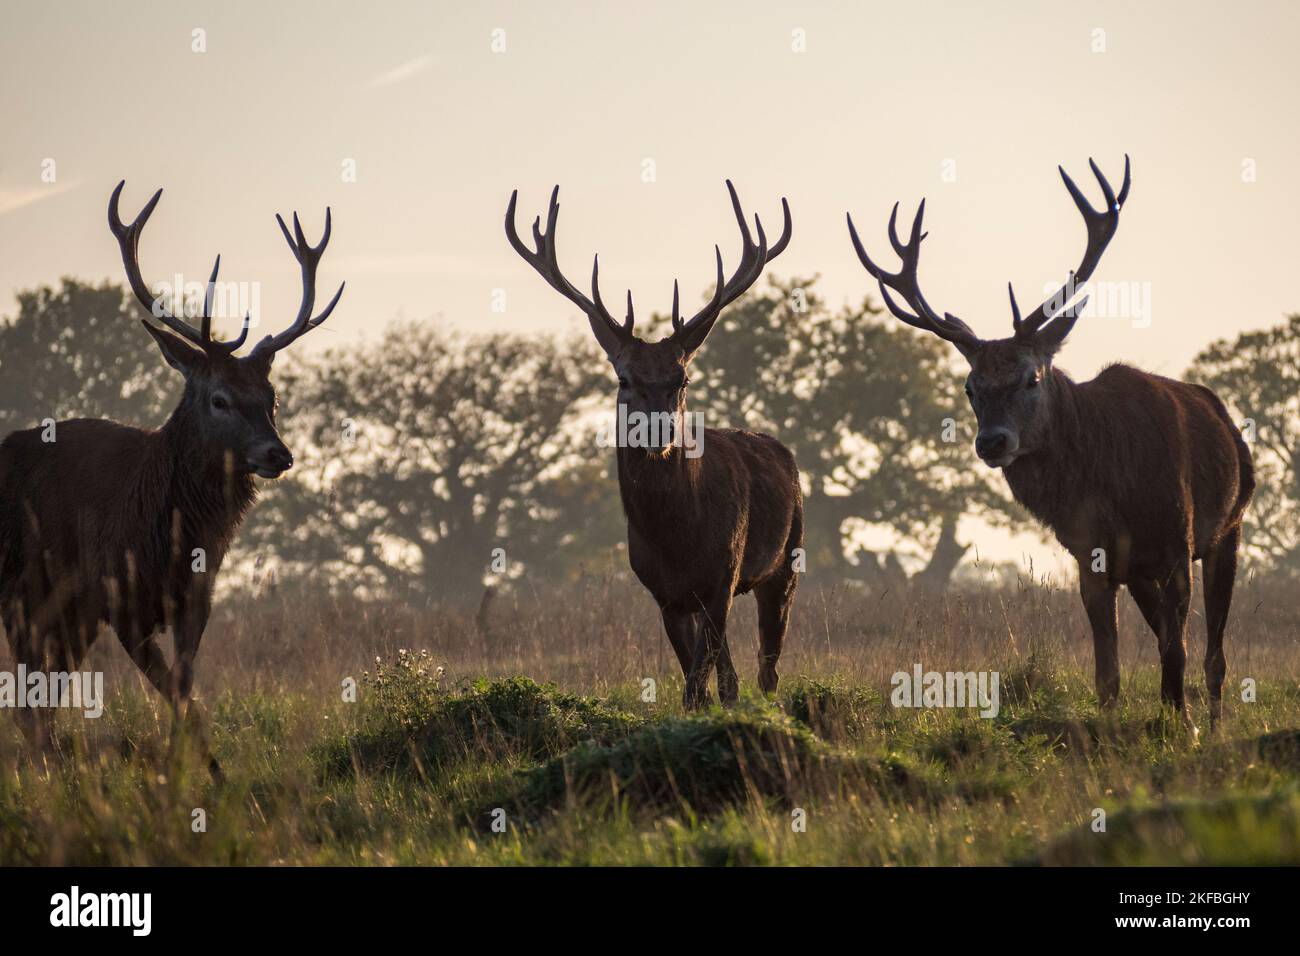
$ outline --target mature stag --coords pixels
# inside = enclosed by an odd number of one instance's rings
[[[646,442],[620,440],[616,454],[621,497],[628,524],[630,566],[659,605],[667,635],[686,678],[684,704],[689,710],[707,703],[710,671],[717,666],[719,698],[727,706],[738,700],[738,681],[725,637],[733,596],[753,591],[759,607],[759,685],[764,692],[773,693],[778,681],[776,667],[785,637],[796,580],[794,551],[802,544],[802,502],[797,468],[792,454],[774,438],[746,431],[703,429],[702,447],[683,448],[688,366],[726,306],[744,293],[790,241],[791,223],[788,205],[783,198],[784,231],[771,248],[757,216],[755,244],[731,181],[726,182],[743,241],[742,257],[736,271],[726,280],[720,250],[715,246],[718,279],[712,299],[687,322],[680,317],[677,282],[673,284],[672,335],[651,344],[635,337],[631,292],[625,322],[617,323],[603,305],[598,286],[598,257],[593,265],[591,299],[564,278],[556,260],[555,231],[558,212],[558,185],[552,193],[545,233],[536,219],[533,225],[534,251],[521,242],[515,227],[516,192],[511,196],[504,224],[513,248],[555,289],[582,309],[617,375],[620,418],[672,422],[671,435],[651,434]]]
[[[171,332],[142,320],[168,364],[185,376],[183,398],[167,422],[158,430],[146,431],[105,420],[76,419],[55,423],[53,441],[44,441],[39,430],[16,431],[0,444],[0,609],[14,658],[30,670],[76,670],[103,623],[112,627],[131,658],[172,707],[176,731],[189,724],[206,754],[215,779],[221,772],[208,747],[196,703],[191,698],[195,660],[210,611],[214,582],[234,533],[256,494],[253,477],[276,478],[291,467],[294,459],[275,429],[276,394],[268,378],[275,353],[327,319],[342,295],[342,285],[321,314],[313,318],[316,267],[332,231],[328,209],[321,244],[308,245],[295,213],[293,236],[276,216],[302,272],[303,294],[298,316],[285,332],[264,338],[246,357],[234,355],[249,335],[249,316],[236,340],[220,341],[211,338],[211,308],[221,257],[211,272],[199,328],[169,313],[141,276],[138,260],[139,235],[162,195],[159,189],[130,226],[122,222],[117,207],[124,183],[118,183],[109,203],[108,222],[118,241],[131,291],[151,316]],[[52,747],[52,711],[16,710],[25,733],[38,753]],[[173,629],[174,661],[170,666],[154,635],[165,626]]]
[[[896,230],[897,203],[889,220],[889,239],[903,266],[898,273],[889,273],[870,260],[849,217],[848,226],[858,257],[878,283],[888,308],[898,319],[950,341],[971,365],[965,391],[978,419],[977,454],[990,467],[1003,469],[1014,497],[1047,525],[1078,562],[1081,592],[1094,637],[1096,687],[1101,704],[1113,705],[1119,694],[1117,589],[1125,584],[1158,640],[1162,671],[1161,696],[1194,732],[1184,695],[1185,635],[1192,588],[1192,561],[1202,560],[1207,632],[1205,668],[1212,728],[1220,719],[1225,663],[1223,640],[1233,590],[1242,517],[1255,488],[1251,453],[1221,401],[1207,388],[1150,374],[1123,364],[1110,365],[1093,380],[1077,384],[1052,363],[1088,298],[1066,305],[1091,276],[1114,233],[1131,184],[1128,156],[1119,196],[1091,160],[1107,206],[1097,212],[1062,168],[1061,175],[1087,226],[1087,246],[1081,262],[1062,288],[1022,320],[1012,291],[1013,337],[999,340],[982,340],[959,317],[934,312],[916,284],[924,201],[916,213],[908,243],[901,243]],[[909,313],[890,296],[891,288],[914,311]]]

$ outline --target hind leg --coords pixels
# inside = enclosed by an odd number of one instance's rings
[[[1210,710],[1211,731],[1217,728],[1222,712],[1222,690],[1226,669],[1226,661],[1223,649],[1223,640],[1234,588],[1240,532],[1239,526],[1231,532],[1202,558],[1204,599],[1206,615],[1207,641],[1204,667]]]
[[[766,581],[755,588],[755,595],[758,607],[760,644],[758,683],[763,693],[771,695],[776,691],[779,680],[776,667],[783,648],[797,577],[795,573],[791,572],[787,576]]]
[[[28,676],[38,672],[45,676],[48,698],[43,706],[25,706],[14,708],[15,720],[28,741],[34,754],[45,758],[58,750],[55,734],[55,717],[61,702],[54,690],[53,671],[72,673],[77,671],[90,643],[80,632],[71,627],[61,626],[53,634],[41,633],[17,619],[6,623],[15,662],[23,667]]]
[[[14,664],[23,666],[29,670],[42,668],[35,647],[35,639],[26,626],[21,611],[10,607],[6,612],[4,621],[7,639]],[[31,709],[15,707],[13,711],[15,721],[33,753],[42,755],[48,752],[50,741],[48,729]]]
[[[1190,607],[1191,585],[1191,555],[1187,554],[1181,557],[1161,587],[1163,598],[1161,656],[1162,671],[1161,696],[1162,702],[1173,708],[1190,731],[1196,733],[1185,700],[1184,684],[1186,657],[1186,620]]]

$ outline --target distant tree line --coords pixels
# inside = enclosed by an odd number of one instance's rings
[[[299,462],[287,477],[267,487],[238,540],[233,562],[247,571],[278,567],[280,576],[412,599],[478,598],[486,582],[535,584],[627,567],[613,453],[595,442],[600,418],[613,413],[613,372],[589,340],[498,334],[464,338],[432,323],[396,323],[379,340],[283,359],[275,374],[281,399],[280,428]],[[958,527],[964,515],[1016,527],[1026,520],[994,473],[977,463],[970,448],[973,422],[944,343],[882,318],[872,301],[833,310],[818,296],[815,279],[774,280],[727,311],[696,363],[688,405],[711,427],[742,427],[774,433],[794,451],[805,481],[808,568],[824,580],[849,579],[874,587],[912,582],[943,588],[967,551]],[[108,417],[148,427],[162,424],[180,394],[180,382],[147,345],[137,307],[120,286],[67,280],[18,295],[18,314],[0,322],[0,434],[67,417]],[[1247,516],[1247,550],[1260,568],[1300,575],[1300,314],[1275,328],[1214,343],[1195,358],[1187,377],[1213,387],[1249,429],[1260,477],[1257,501]]]

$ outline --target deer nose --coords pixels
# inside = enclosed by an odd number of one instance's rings
[[[1011,437],[1009,432],[1004,429],[1000,429],[988,432],[982,432],[977,435],[975,445],[978,456],[985,461],[996,461],[1006,457],[1011,447]]]
[[[254,462],[255,470],[267,477],[281,474],[291,468],[295,462],[292,454],[282,443],[267,444],[256,457]]]

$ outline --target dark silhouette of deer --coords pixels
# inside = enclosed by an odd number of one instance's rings
[[[1093,380],[1077,384],[1053,362],[1088,298],[1067,307],[1079,286],[1090,278],[1114,233],[1131,184],[1128,156],[1118,197],[1094,162],[1090,164],[1105,197],[1105,209],[1097,212],[1062,168],[1061,175],[1087,226],[1087,246],[1080,265],[1056,293],[1023,319],[1010,291],[1014,335],[1008,339],[982,340],[958,317],[933,311],[916,283],[924,201],[916,213],[908,243],[901,242],[896,231],[897,203],[889,219],[889,239],[903,266],[898,273],[889,273],[870,260],[849,217],[849,232],[860,261],[879,284],[885,303],[896,318],[951,342],[971,365],[965,389],[978,421],[976,453],[990,467],[1002,469],[1015,498],[1047,526],[1078,562],[1081,593],[1094,638],[1096,689],[1102,705],[1113,705],[1119,694],[1117,590],[1125,584],[1158,641],[1162,671],[1161,696],[1195,732],[1185,700],[1186,623],[1191,598],[1193,561],[1202,561],[1207,633],[1205,668],[1212,728],[1220,720],[1225,661],[1223,642],[1233,589],[1243,514],[1255,489],[1250,451],[1221,401],[1208,388],[1151,374],[1123,364],[1110,365]],[[889,290],[899,294],[913,313],[897,305]]]
[[[555,231],[558,212],[558,185],[552,193],[545,233],[536,219],[533,225],[534,251],[521,242],[515,227],[516,191],[511,197],[505,219],[507,237],[514,248],[552,287],[582,309],[617,375],[619,413],[629,421],[671,421],[672,429],[650,430],[645,441],[619,441],[616,455],[621,498],[628,525],[630,567],[658,603],[667,635],[686,678],[684,704],[689,710],[707,703],[710,672],[717,666],[719,698],[728,706],[738,699],[739,685],[725,635],[733,597],[753,590],[758,604],[760,639],[758,684],[765,693],[773,692],[796,583],[796,550],[802,545],[802,501],[797,467],[790,451],[772,437],[741,430],[703,429],[702,443],[686,448],[688,366],[726,306],[744,293],[790,241],[791,223],[788,205],[783,198],[784,228],[779,240],[770,248],[760,220],[755,216],[757,243],[752,236],[731,181],[726,182],[743,241],[741,261],[729,279],[725,278],[721,251],[715,246],[717,278],[713,297],[693,318],[683,322],[674,281],[671,335],[653,344],[636,338],[631,292],[625,322],[617,323],[602,303],[598,283],[598,257],[594,263],[590,300],[563,276],[556,260]]]
[[[36,429],[12,433],[0,445],[0,611],[14,658],[31,669],[76,671],[103,623],[111,627],[136,665],[170,705],[174,716],[173,742],[181,728],[190,727],[208,760],[214,779],[220,779],[192,693],[195,660],[210,611],[215,580],[239,523],[256,496],[253,476],[276,478],[291,467],[294,459],[275,428],[276,395],[269,378],[274,355],[331,315],[344,287],[314,319],[316,269],[331,232],[329,211],[320,245],[308,245],[295,213],[292,237],[282,219],[276,218],[301,268],[303,291],[298,316],[285,332],[262,339],[246,357],[234,355],[248,336],[250,316],[234,341],[212,339],[211,308],[221,257],[211,273],[198,329],[167,311],[141,276],[138,258],[139,235],[162,195],[159,189],[130,226],[119,218],[120,182],[109,201],[108,223],[119,243],[128,282],[137,300],[164,329],[142,320],[168,364],[184,375],[184,395],[162,428],[147,431],[106,420],[75,419],[56,423],[52,442]],[[53,747],[51,710],[15,710],[34,751],[44,753]],[[169,626],[175,647],[170,666],[155,636]]]

